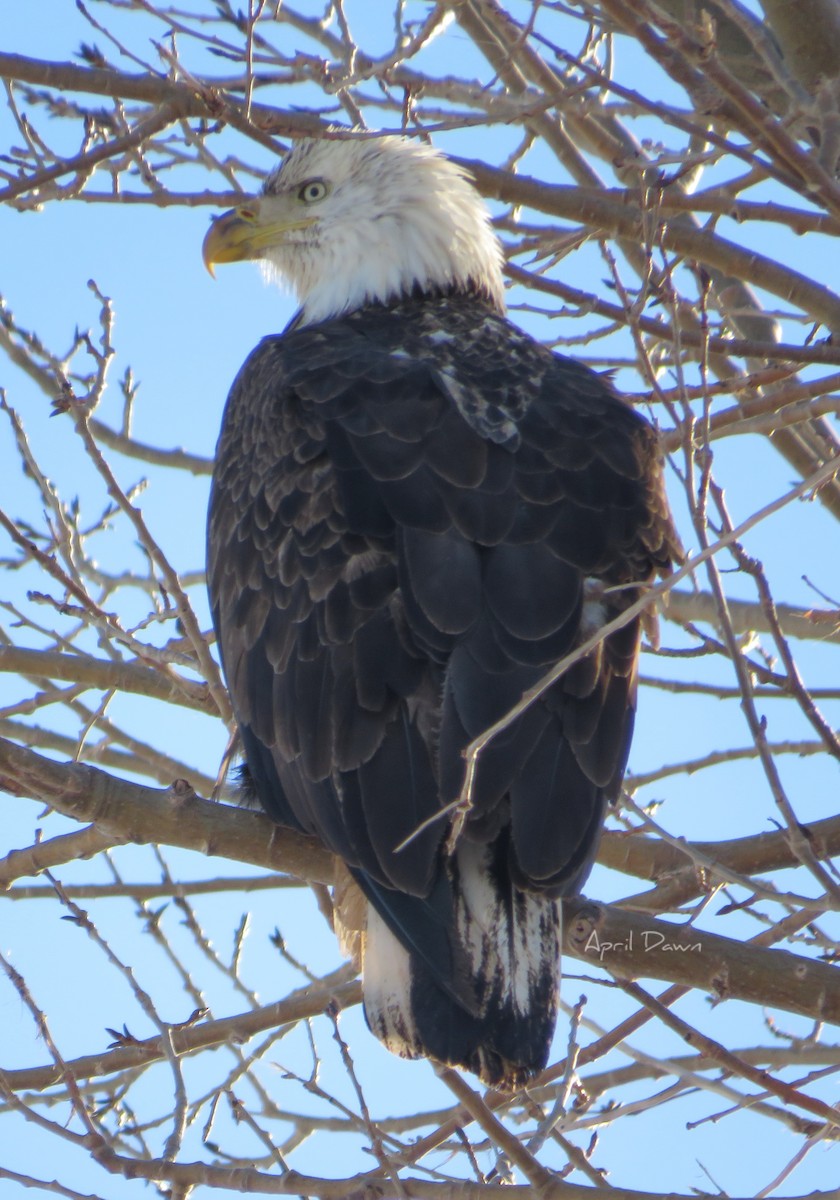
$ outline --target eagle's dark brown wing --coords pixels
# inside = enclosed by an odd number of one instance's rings
[[[459,794],[465,745],[508,711],[552,665],[638,597],[638,587],[667,567],[676,544],[662,490],[654,433],[599,376],[552,354],[472,297],[412,299],[392,308],[374,307],[262,342],[247,361],[231,392],[218,450],[209,524],[209,584],[219,644],[251,775],[263,805],[277,820],[315,834],[348,864],[376,911],[406,953],[409,991],[402,1027],[368,1003],[369,1020],[390,1045],[471,1066],[491,1082],[518,1078],[542,1065],[552,1036],[558,935],[555,897],[580,886],[593,861],[606,801],[618,794],[634,719],[639,620],[631,621],[576,665],[482,754],[462,845],[452,862],[442,860],[446,820],[428,821]]]

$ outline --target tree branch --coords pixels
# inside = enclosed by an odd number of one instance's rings
[[[322,1014],[330,1004],[345,1008],[361,1003],[361,985],[346,964],[322,979],[291,993],[281,1001],[231,1016],[172,1028],[171,1044],[178,1057],[216,1046],[242,1043],[262,1032]],[[66,1066],[76,1080],[100,1079],[116,1074],[167,1059],[167,1052],[160,1035],[67,1061]],[[33,1090],[39,1091],[64,1084],[66,1076],[54,1063],[43,1066],[0,1071],[0,1080],[12,1091]]]
[[[179,705],[213,716],[218,716],[218,710],[207,685],[177,676],[172,669],[158,669],[146,667],[136,662],[120,662],[96,658],[87,655],[0,645],[0,672],[5,672],[85,684],[93,688],[112,689],[141,695]]]
[[[94,823],[100,831],[125,842],[169,844],[209,855],[217,855],[276,871],[282,870],[312,882],[333,883],[333,858],[312,839],[280,827],[261,814],[203,800],[177,781],[163,791],[121,779],[80,763],[58,763],[22,746],[0,739],[0,787],[12,793],[43,801],[59,812],[77,821]]]
[[[686,924],[678,925],[633,912],[616,905],[592,904],[572,899],[564,901],[564,951],[577,959],[607,968],[614,975],[628,979],[646,977],[702,990],[718,1001],[737,999],[772,1007],[840,1026],[840,968],[785,951],[746,943],[707,932]]]

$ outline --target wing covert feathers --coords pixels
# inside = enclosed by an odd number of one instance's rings
[[[369,906],[364,957],[366,1009],[372,1029],[395,1051],[465,1065],[493,1085],[517,1085],[545,1065],[553,1030],[559,942],[558,897],[581,887],[593,860],[606,804],[617,796],[626,764],[635,710],[639,619],[605,639],[487,747],[479,761],[471,812],[455,857],[443,856],[446,820],[434,818],[462,788],[465,744],[506,713],[551,666],[632,602],[679,551],[664,498],[655,433],[592,371],[547,351],[473,296],[434,296],[375,307],[264,340],[247,360],[231,392],[218,449],[209,523],[208,576],[219,646],[255,789],[276,820],[317,836],[343,860]]]

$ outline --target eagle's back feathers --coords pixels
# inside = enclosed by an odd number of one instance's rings
[[[454,859],[443,855],[448,822],[433,817],[461,791],[466,744],[507,712],[554,663],[632,602],[655,572],[666,570],[676,544],[662,491],[655,435],[600,376],[542,348],[477,297],[440,294],[377,305],[264,340],[247,360],[231,392],[219,445],[209,525],[209,581],[220,648],[254,785],[266,809],[279,821],[320,837],[346,864],[371,906],[364,957],[366,1011],[373,1030],[396,1052],[466,1065],[490,1084],[517,1085],[545,1064],[554,1027],[560,931],[557,897],[581,887],[595,855],[605,804],[618,794],[628,752],[635,707],[639,620],[610,636],[489,745],[479,760],[471,811]]]

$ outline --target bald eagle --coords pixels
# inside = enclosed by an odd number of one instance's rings
[[[469,1068],[490,1086],[515,1088],[545,1067],[555,1026],[561,929],[559,897],[579,890],[593,863],[606,805],[620,792],[634,721],[640,621],[632,620],[572,667],[485,749],[479,760],[467,817],[452,848],[446,815],[463,787],[466,745],[501,717],[557,662],[637,599],[652,576],[667,571],[677,545],[664,496],[654,432],[600,375],[545,348],[505,318],[501,249],[480,196],[460,168],[425,144],[397,137],[334,137],[297,142],[256,196],[215,220],[204,242],[206,264],[260,258],[296,291],[301,309],[282,334],[266,337],[248,357],[230,392],[218,446],[209,513],[208,576],[214,623],[250,778],[257,799],[277,822],[318,837],[347,867],[336,906],[361,954],[366,1021],[391,1051]]]

